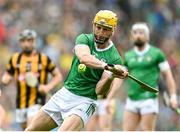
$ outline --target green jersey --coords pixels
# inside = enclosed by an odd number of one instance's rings
[[[97,99],[97,94],[96,96],[95,89],[96,85],[102,76],[103,70],[99,69],[95,69],[87,67],[85,71],[86,72],[80,73],[78,71],[78,66],[80,63],[76,55],[75,54],[72,62],[71,69],[65,81],[64,85],[68,90],[77,95],[82,96],[88,97],[92,99]],[[114,64],[121,64],[121,58],[117,50],[112,42],[110,44],[107,48],[103,49],[98,49],[95,42],[94,41],[94,35],[92,34],[80,34],[76,39],[76,46],[78,46],[87,45],[89,48],[92,55],[93,55],[100,60],[101,60],[107,63]]]
[[[161,50],[155,47],[148,45],[146,45],[145,50],[141,52],[138,51],[137,48],[135,48],[129,51],[125,54],[125,64],[128,69],[129,73],[137,78],[142,81],[148,84],[153,87],[157,88],[158,87],[157,84],[160,72],[160,70],[162,70],[168,67],[169,66],[166,60],[165,56]],[[133,100],[139,100],[151,98],[156,98],[157,96],[157,94],[150,92],[147,91],[142,89],[139,84],[138,84],[134,81],[130,79],[127,79],[126,87],[128,88],[128,97]]]

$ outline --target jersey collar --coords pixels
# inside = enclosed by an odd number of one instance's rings
[[[134,50],[137,55],[142,56],[148,52],[150,48],[150,45],[148,44],[146,44],[144,50],[140,51],[139,51],[137,47],[134,47]]]
[[[103,49],[99,49],[97,46],[96,42],[94,42],[96,50],[99,51],[105,51],[112,47],[113,46],[113,42],[111,41],[109,41],[109,43],[108,47],[107,47]]]

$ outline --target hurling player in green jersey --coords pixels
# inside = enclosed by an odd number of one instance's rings
[[[159,49],[149,44],[149,40],[150,36],[148,25],[144,23],[135,23],[132,27],[131,33],[133,44],[134,42],[134,48],[129,51],[125,53],[125,64],[128,69],[129,73],[139,79],[153,87],[158,88],[157,82],[160,75],[161,72],[167,84],[171,99],[170,99],[172,108],[176,108],[177,107],[176,90],[175,83],[168,63],[163,52]],[[128,96],[125,108],[124,116],[123,121],[123,130],[128,131],[132,130],[136,130],[140,124],[141,129],[146,131],[150,130],[150,131],[155,129],[156,120],[158,111],[158,101],[157,94],[146,91],[140,88],[140,85],[139,85],[135,82],[129,79],[128,78],[126,86],[128,87]]]
[[[100,10],[96,15],[93,21],[93,34],[80,34],[76,39],[74,51],[74,56],[71,68],[62,88],[54,95],[51,98],[43,107],[31,123],[26,130],[29,131],[51,130],[53,128],[59,126],[59,131],[64,131],[81,130],[85,125],[88,120],[95,111],[96,106],[95,102],[97,98],[97,95],[103,95],[108,93],[111,87],[111,83],[112,84],[122,81],[118,78],[124,78],[129,74],[121,65],[121,58],[111,39],[117,24],[117,17],[115,13],[111,11],[107,10]],[[117,75],[106,70],[109,64],[107,63],[114,64],[115,68],[122,70],[122,75]],[[79,72],[78,68],[79,64],[87,65],[83,72]],[[117,84],[112,86],[118,86]]]

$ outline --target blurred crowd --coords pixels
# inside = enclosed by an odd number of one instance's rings
[[[180,43],[179,45],[180,37],[180,0],[0,0],[0,58],[0,75],[1,75],[10,56],[16,51],[20,51],[19,44],[17,40],[18,35],[21,30],[27,28],[34,29],[38,34],[37,45],[37,49],[47,54],[59,67],[63,73],[64,77],[66,76],[71,64],[73,49],[76,36],[81,33],[92,33],[92,20],[97,11],[101,9],[110,9],[118,14],[119,24],[113,39],[121,55],[133,46],[130,40],[130,28],[133,23],[139,21],[147,22],[151,31],[151,44],[161,48],[165,52],[172,69],[178,91],[179,100],[180,98],[180,80],[179,82],[180,74]],[[15,94],[15,88],[13,83],[7,88],[3,90],[3,94],[0,98],[0,103],[4,108],[6,112],[6,115],[4,119],[2,128],[6,130],[15,130],[18,126],[12,122],[14,119],[13,114]],[[160,113],[157,125],[157,130],[180,130],[180,125],[179,127],[180,118],[168,108],[161,103],[160,108]],[[124,104],[124,99],[126,95],[122,87],[122,89],[116,97],[117,103],[116,108],[116,112],[114,120],[114,130],[121,130],[121,126],[122,112]],[[162,101],[160,95],[160,103]]]

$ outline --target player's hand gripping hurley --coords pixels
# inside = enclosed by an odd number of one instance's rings
[[[163,91],[163,98],[164,104],[168,107],[169,107],[173,110],[178,114],[180,114],[180,107],[174,108],[171,106],[170,102],[170,98],[167,91]]]
[[[158,92],[158,90],[141,81],[133,76],[129,74],[127,74],[126,77],[128,77],[136,82],[140,85],[141,85],[142,90],[143,89],[151,92],[156,93]],[[123,75],[124,71],[118,68],[117,68],[112,64],[107,64],[105,67],[105,69],[110,71],[115,74],[121,76]]]

